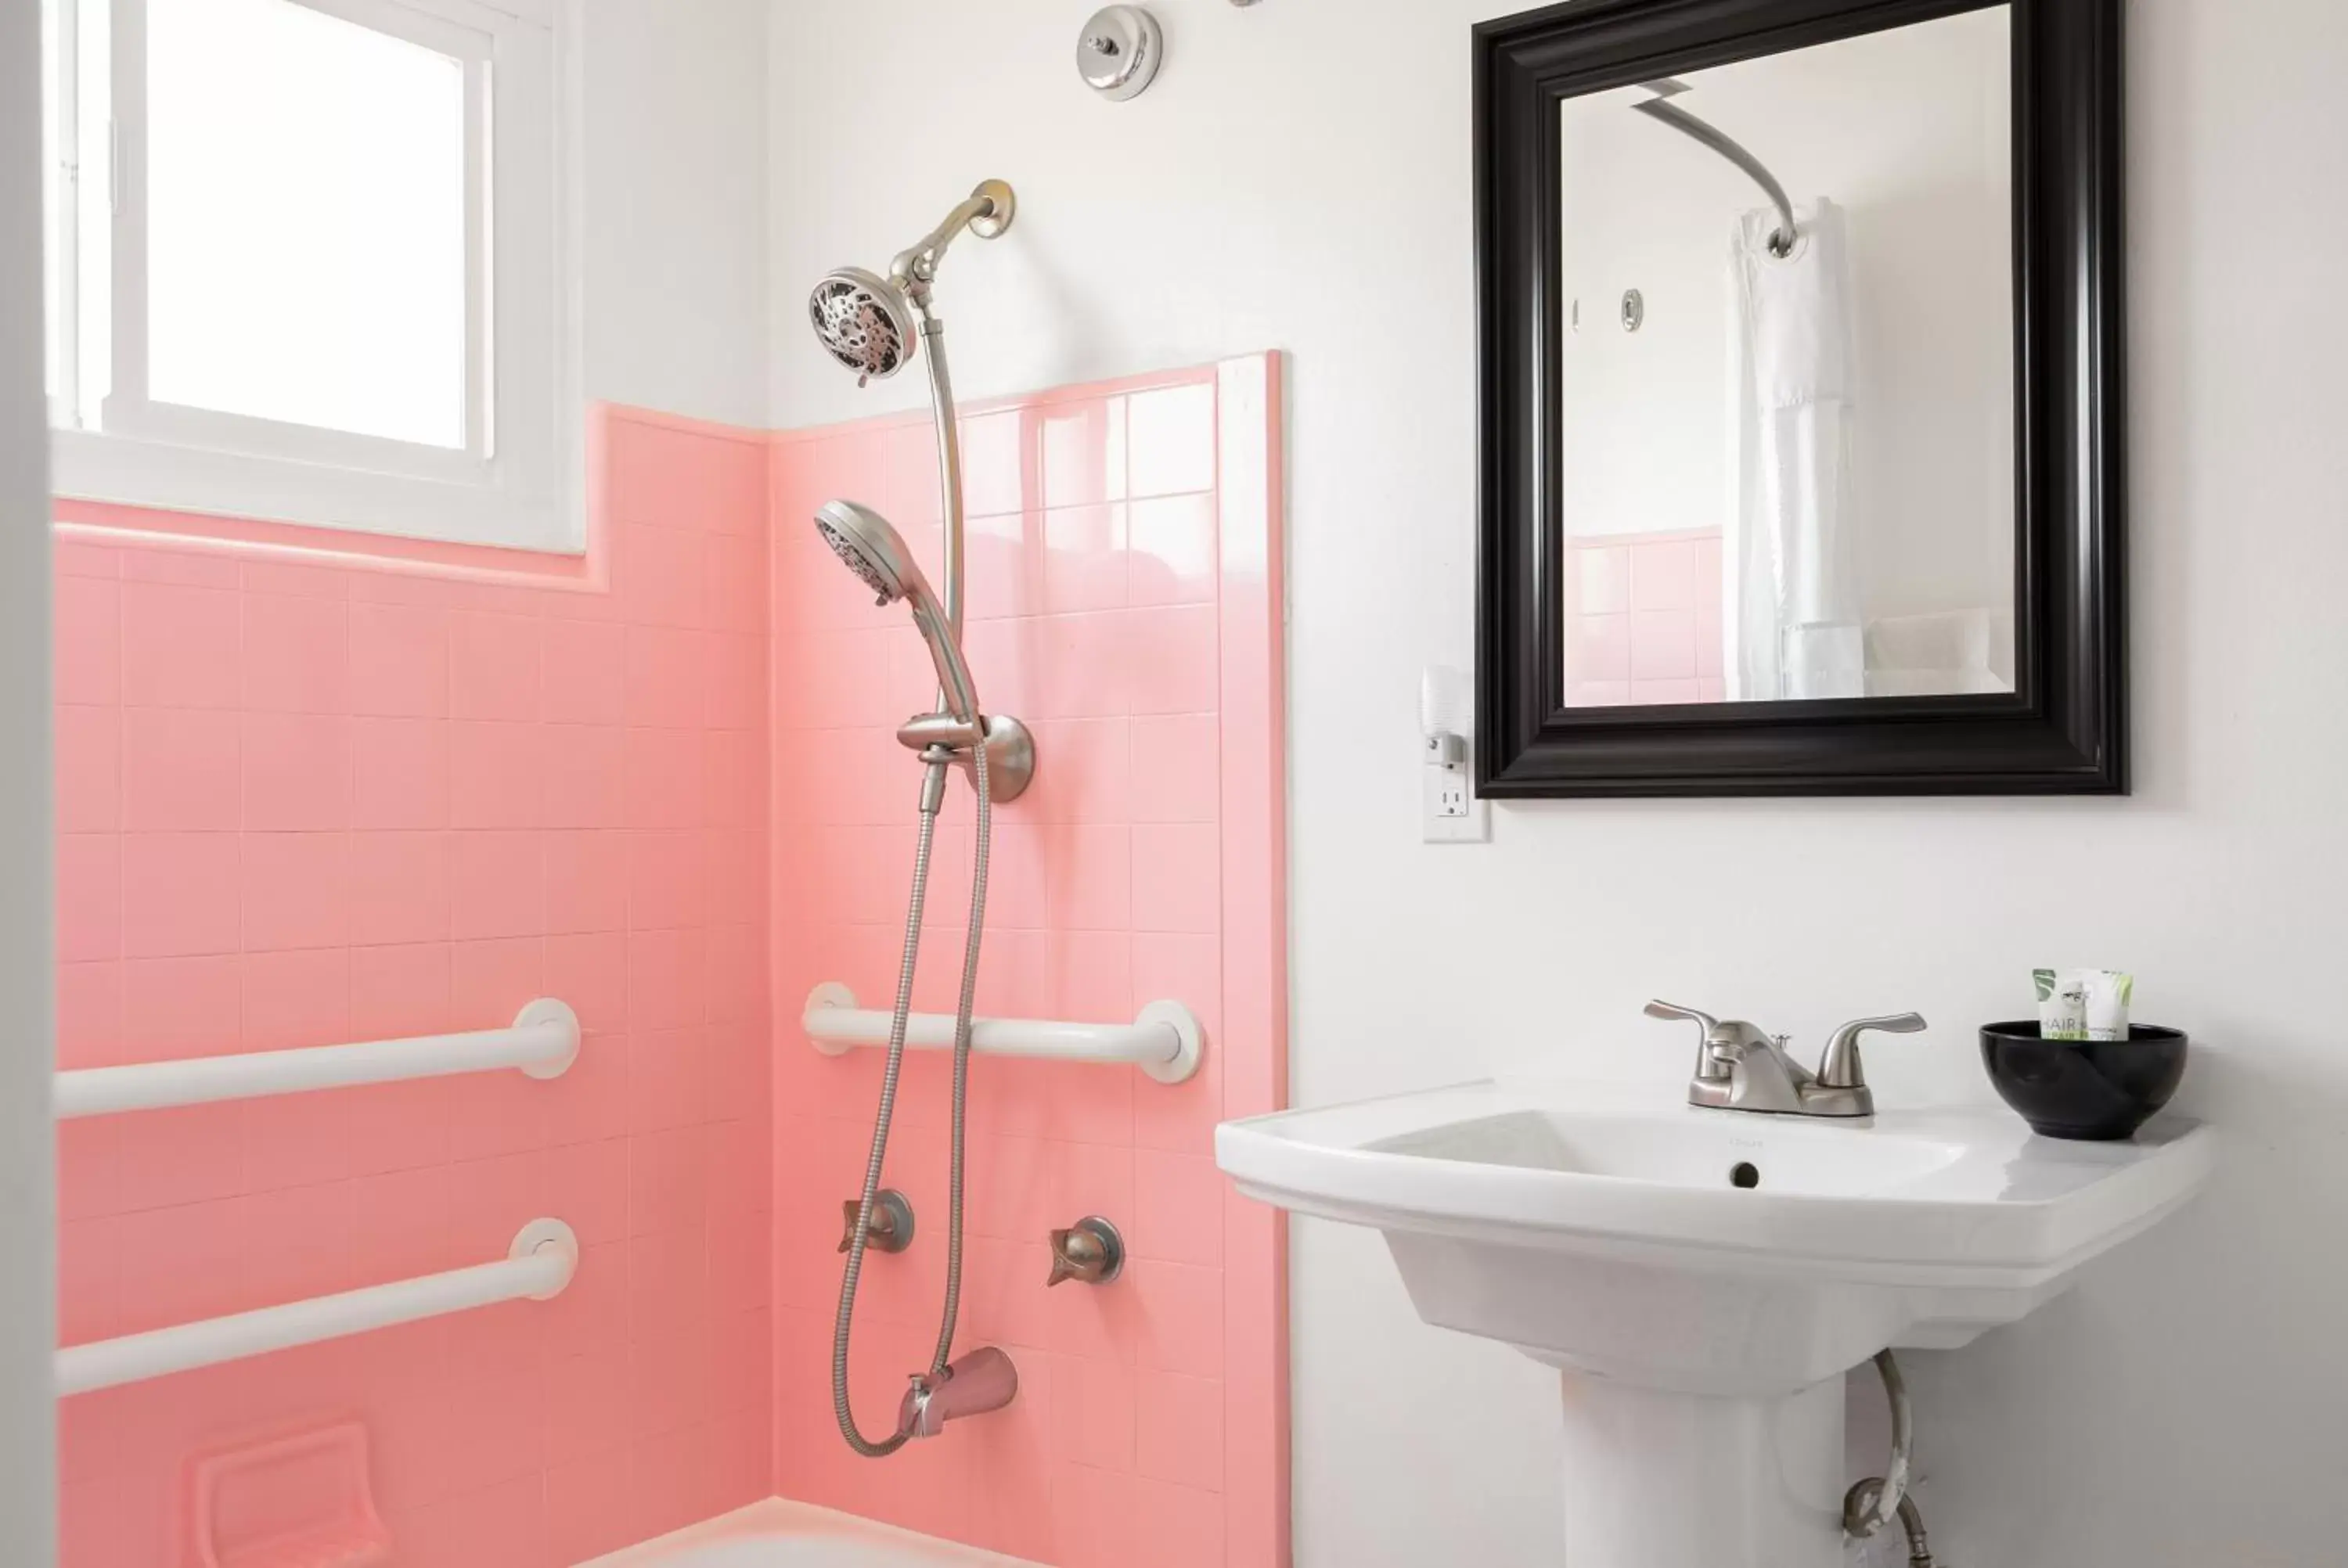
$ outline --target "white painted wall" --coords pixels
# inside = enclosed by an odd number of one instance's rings
[[[1488,849],[1421,846],[1414,746],[1420,664],[1465,661],[1471,643],[1474,479],[1468,24],[1507,7],[1482,0],[1161,1],[1170,61],[1153,93],[1122,108],[1091,100],[1068,64],[1083,6],[1033,0],[793,0],[773,11],[774,416],[796,425],[917,403],[915,374],[859,395],[807,341],[800,291],[830,264],[882,262],[983,175],[1014,179],[1024,205],[1011,237],[954,252],[942,287],[965,390],[977,395],[1275,346],[1292,353],[1291,678],[1296,1098],[1313,1103],[1519,1069],[1594,1072],[1677,1093],[1689,1065],[1684,1037],[1636,1013],[1658,991],[1759,1018],[1812,1042],[1842,1016],[1916,1006],[1941,1027],[1869,1057],[1890,1100],[1984,1097],[1968,1029],[2025,1009],[2034,963],[2119,963],[2137,970],[2146,1016],[2190,1028],[2200,1040],[2184,1105],[2230,1128],[2225,1173],[2201,1204],[2025,1324],[1915,1366],[1935,1542],[1972,1568],[2312,1568],[2339,1561],[2348,1499],[2338,1481],[2348,1377],[2340,1318],[2348,1203],[2348,1061],[2329,988],[2344,935],[2337,869],[2346,864],[2348,458],[2340,149],[2348,143],[2348,9],[2320,0],[2136,0],[2131,8],[2133,597],[2139,793],[2128,801],[1596,803],[1499,809]],[[1375,1236],[1309,1222],[1296,1227],[1296,1513],[1304,1568],[1554,1562],[1553,1391],[1529,1362],[1418,1325]]]
[[[766,412],[766,353],[757,325],[768,316],[766,245],[767,0],[575,0],[582,23],[578,66],[584,126],[581,161],[585,391],[590,397],[732,423],[757,425]]]
[[[48,1568],[56,1552],[53,1399],[55,1201],[48,1102],[53,1060],[51,718],[46,414],[43,391],[43,356],[38,7],[0,5],[0,1561],[25,1568]]]

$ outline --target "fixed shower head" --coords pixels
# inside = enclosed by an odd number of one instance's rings
[[[892,375],[912,359],[918,339],[911,310],[902,292],[895,284],[860,268],[847,267],[827,274],[812,291],[808,306],[811,323],[820,343],[837,362],[859,374],[860,385],[870,378]]]
[[[880,604],[906,601],[929,648],[951,712],[968,725],[979,723],[979,709],[972,676],[945,612],[901,535],[877,511],[854,501],[831,500],[819,507],[814,519],[820,535],[850,570],[876,592]]]
[[[992,179],[982,182],[939,226],[893,260],[887,278],[854,266],[834,270],[819,282],[809,299],[810,322],[820,343],[838,363],[859,374],[860,384],[895,374],[914,357],[918,344],[915,306],[927,321],[931,285],[948,246],[965,230],[987,240],[998,237],[1009,228],[1015,211],[1015,194],[1007,183]]]

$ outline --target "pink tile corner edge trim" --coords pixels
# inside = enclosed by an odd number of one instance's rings
[[[1287,1106],[1288,1024],[1285,749],[1283,379],[1282,355],[1267,353],[1224,361],[1217,367],[1221,574],[1222,924],[1226,1040],[1246,1038],[1255,1049],[1225,1053],[1224,1118],[1267,1113]],[[1286,1215],[1226,1190],[1226,1553],[1230,1568],[1286,1568],[1292,1557]]]

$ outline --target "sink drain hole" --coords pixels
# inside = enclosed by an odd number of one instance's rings
[[[1759,1169],[1750,1162],[1739,1162],[1730,1171],[1730,1181],[1735,1187],[1741,1189],[1752,1189],[1757,1187],[1761,1180]]]

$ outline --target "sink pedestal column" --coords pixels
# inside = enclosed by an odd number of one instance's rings
[[[1842,1561],[1841,1501],[1844,1481],[1844,1391],[1840,1378],[1785,1397],[1739,1398],[1673,1393],[1569,1372],[1563,1376],[1566,1568],[1838,1568]]]

